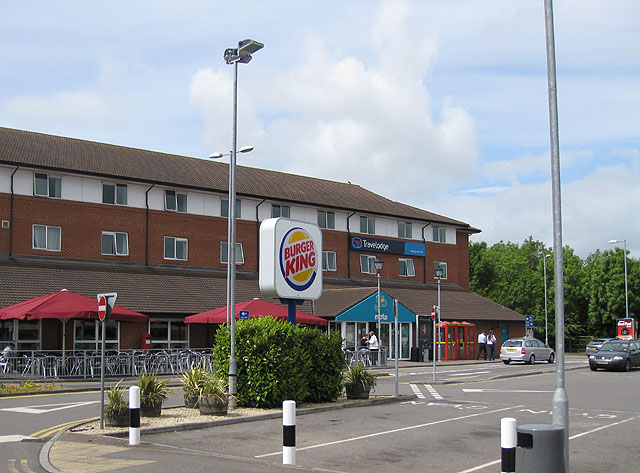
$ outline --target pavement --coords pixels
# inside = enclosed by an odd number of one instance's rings
[[[316,471],[304,468],[270,464],[248,458],[191,450],[168,445],[158,445],[142,442],[139,446],[132,447],[128,445],[128,439],[102,435],[88,435],[70,431],[75,425],[70,425],[69,429],[61,431],[45,444],[40,453],[40,464],[48,473],[78,473],[99,472],[122,473],[175,472],[188,470],[192,473],[200,471],[249,472]],[[100,378],[96,379],[64,379],[55,381],[55,390],[50,392],[100,391]],[[438,361],[437,368],[456,366],[492,363],[499,363],[500,360],[489,361],[481,360]],[[405,400],[413,396],[386,396],[385,399],[375,398],[351,406],[358,406]],[[422,362],[400,361],[397,368],[429,368],[433,366],[433,362]],[[385,367],[370,367],[371,371],[380,376],[385,376],[394,371],[395,365],[392,361]],[[279,413],[274,415],[238,419],[239,423],[268,418],[282,417]],[[170,386],[181,386],[178,376],[166,376]],[[128,378],[121,383],[126,386],[135,385],[135,378]],[[215,459],[215,469],[200,469],[212,463]],[[233,419],[223,422],[218,428],[234,423]],[[331,408],[311,408],[313,412]],[[1,382],[8,384],[13,381],[5,378]],[[113,384],[114,379],[108,379],[104,383]],[[304,410],[298,410],[297,415],[305,415]],[[212,426],[208,424],[200,424],[200,428]],[[448,381],[436,381],[432,384],[446,383]],[[141,429],[143,441],[146,429]],[[175,428],[168,428],[164,431],[175,431]],[[541,372],[537,370],[529,374],[537,374]],[[199,428],[192,425],[188,428]]]

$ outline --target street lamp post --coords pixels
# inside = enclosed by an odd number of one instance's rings
[[[436,358],[436,352],[441,361],[440,352],[440,337],[441,315],[441,281],[444,272],[442,267],[438,266],[435,270],[435,277],[433,278],[437,280],[437,345],[435,350],[434,348],[434,361]]]
[[[547,284],[546,261],[547,257],[548,258],[552,256],[549,254],[545,254],[543,260],[544,275],[543,273],[544,281],[544,296],[545,318],[545,344],[548,345],[548,328],[547,330],[548,322],[548,317],[547,294]]]
[[[381,352],[382,348],[381,325],[381,296],[380,273],[384,265],[384,261],[377,257],[374,261],[374,265],[376,270],[377,276],[377,313],[376,317],[378,329],[377,331],[378,345],[379,343],[377,365],[381,365]]]
[[[234,65],[233,89],[233,144],[230,156],[229,179],[228,241],[227,292],[227,317],[230,322],[231,329],[228,385],[229,395],[229,409],[235,409],[236,405],[237,383],[237,364],[235,352],[235,289],[236,267],[236,253],[235,249],[236,237],[236,165],[237,143],[237,87],[238,63],[246,64],[252,60],[252,54],[263,48],[263,44],[253,40],[247,39],[239,42],[236,48],[225,49],[224,56],[226,63]]]
[[[607,243],[612,244],[623,242],[624,246],[624,263],[625,283],[625,298],[626,318],[629,318],[628,292],[627,260],[626,239],[622,240],[611,240]]]

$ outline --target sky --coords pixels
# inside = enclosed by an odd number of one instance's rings
[[[249,37],[266,45],[238,69],[238,146],[254,145],[254,152],[237,156],[239,164],[356,184],[394,200],[467,223],[483,231],[470,241],[523,243],[529,237],[553,247],[553,229],[548,91],[543,0],[320,0],[245,0],[121,1],[100,2],[31,0],[27,2],[3,2],[0,27],[0,126],[203,158],[214,152],[227,152],[232,148],[233,68],[223,60],[224,50]],[[559,126],[562,221],[562,241],[583,258],[596,251],[615,249],[609,240],[626,240],[631,257],[640,257],[640,4],[637,0],[555,0],[554,13]]]

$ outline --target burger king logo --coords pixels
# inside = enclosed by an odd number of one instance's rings
[[[302,291],[310,287],[313,283],[317,274],[317,252],[312,237],[302,228],[297,227],[291,229],[287,232],[282,240],[279,257],[280,263],[280,269],[285,280],[290,287],[297,291]]]

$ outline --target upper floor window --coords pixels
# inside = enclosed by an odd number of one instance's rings
[[[236,241],[235,248],[235,256],[236,264],[244,264],[244,257],[242,243],[237,243]],[[220,257],[221,263],[228,263],[229,260],[228,255],[229,247],[228,242],[221,242],[221,250]]]
[[[411,259],[407,259],[399,258],[399,276],[410,277],[415,277],[415,272],[414,261]]]
[[[434,226],[433,229],[433,241],[435,242],[446,243],[446,229],[442,227]]]
[[[409,222],[398,222],[398,237],[400,238],[404,238],[408,239],[412,238],[412,224]]]
[[[335,216],[334,212],[329,211],[325,211],[319,210],[317,214],[317,218],[318,226],[325,229],[335,229]]]
[[[164,236],[164,258],[174,260],[181,260],[186,261],[188,256],[188,240],[184,238],[172,237]]]
[[[227,218],[229,217],[229,200],[227,199],[222,199],[221,202],[221,216]],[[241,201],[240,199],[236,199],[236,213],[235,217],[237,218],[241,218]]]
[[[337,271],[336,256],[336,252],[330,251],[323,251],[322,258],[322,269],[326,271]]]
[[[52,251],[61,251],[61,227],[42,225],[33,225],[33,249],[38,249]]]
[[[286,205],[282,205],[274,204],[272,206],[272,218],[282,217],[289,218],[290,218],[290,206]]]
[[[376,270],[374,262],[375,262],[376,258],[375,256],[361,255],[360,260],[361,272],[368,274],[376,274]]]
[[[103,183],[102,202],[106,204],[127,205],[127,185],[123,184]]]
[[[43,196],[55,198],[61,198],[61,185],[62,179],[58,177],[52,177],[42,173],[34,173],[34,195],[39,196]]]
[[[361,216],[360,219],[360,233],[376,234],[375,233],[375,218],[363,216]]]
[[[187,195],[182,193],[177,192],[172,190],[165,190],[165,209],[180,212],[187,212]]]
[[[442,275],[441,279],[447,279],[447,264],[446,262],[442,262],[434,261],[434,278],[435,276],[435,271],[437,268],[441,268],[443,272],[442,271]]]
[[[105,255],[126,256],[128,255],[128,234],[124,232],[115,232],[103,231],[101,239],[101,254]]]

